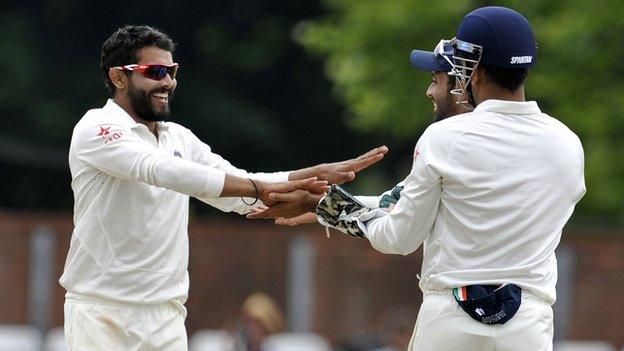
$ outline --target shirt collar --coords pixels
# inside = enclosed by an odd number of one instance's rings
[[[120,119],[120,121],[126,126],[133,129],[138,128],[141,126],[146,127],[142,124],[138,123],[121,107],[112,99],[108,99],[103,109],[111,113]],[[168,130],[168,126],[166,122],[160,122],[156,122],[157,131]]]
[[[482,112],[486,111],[507,114],[537,114],[542,113],[535,101],[529,101],[521,102],[501,100],[490,99],[482,102],[474,109],[474,112]]]

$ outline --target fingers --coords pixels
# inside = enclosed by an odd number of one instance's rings
[[[259,212],[268,209],[268,207],[261,203],[258,203],[249,209],[253,212]]]
[[[349,171],[345,172],[336,172],[335,177],[333,183],[340,185],[346,182],[352,181],[355,177],[355,172],[353,171]]]
[[[310,185],[305,189],[312,193],[318,195],[323,194],[329,191],[330,188],[327,181],[316,181]]]
[[[277,217],[274,222],[276,225],[289,226],[293,226],[297,225],[296,221],[292,218]]]
[[[349,162],[350,165],[356,173],[380,161],[385,155],[386,154],[379,153],[374,155],[367,158],[358,159],[350,161]]]
[[[284,193],[293,191],[297,189],[305,189],[309,186],[317,181],[317,177],[305,178],[307,179],[289,181],[280,183],[272,183],[267,186],[268,192],[271,193],[275,192]]]
[[[322,189],[328,186],[328,182],[325,180],[318,180],[303,188],[301,188],[309,191],[317,189]]]
[[[270,207],[270,208],[266,210],[259,212],[250,213],[245,216],[249,219],[263,219],[276,218],[280,217],[289,218],[301,215],[301,214],[306,212],[308,210],[293,209],[283,205],[283,203]]]
[[[316,177],[310,177],[312,178],[308,178],[300,180],[290,181],[286,183],[285,182],[285,187],[289,189],[285,190],[286,191],[293,191],[299,189],[304,189],[318,181]]]
[[[378,147],[371,150],[361,155],[354,160],[366,159],[374,155],[380,154],[385,155],[388,151],[388,147],[384,145],[379,147]]]
[[[279,225],[294,226],[302,224],[311,223],[316,223],[317,219],[316,214],[312,213],[313,212],[309,212],[302,215],[295,217],[291,218],[287,218],[281,217],[275,219],[275,224]]]
[[[295,225],[310,223],[316,223],[317,221],[317,217],[315,213],[309,212],[302,215],[296,217],[290,218],[291,222],[292,223],[296,223],[292,225]]]
[[[323,194],[329,190],[328,182],[325,180],[320,181],[315,178],[309,178],[304,182],[296,181],[292,181],[285,183],[272,184],[267,187],[269,194],[269,200],[281,201],[280,200],[276,200],[271,197],[271,194],[283,193],[287,193],[292,192],[299,190],[306,190],[314,194]]]
[[[268,207],[264,209],[252,208],[250,208],[250,212],[247,214],[252,213],[258,213],[263,211],[267,209],[268,209]]]
[[[247,219],[261,219],[272,218],[270,214],[271,210],[270,208],[268,209],[263,211],[255,212],[248,213],[246,216]]]
[[[279,211],[279,207],[270,207],[265,210],[253,212],[248,213],[246,216],[247,219],[270,219],[278,217],[284,217],[284,214],[280,214]]]
[[[306,223],[312,223],[316,222],[317,218],[313,212],[320,199],[318,196],[311,196],[307,191],[300,190],[285,194],[281,193],[274,193],[270,196],[275,197],[276,201],[272,206],[263,210],[256,210],[247,214],[247,219],[282,218],[275,221],[278,225],[287,225],[291,226]]]
[[[292,192],[284,193],[273,193],[273,192],[269,194],[269,198],[273,201],[278,202],[290,202],[290,203],[298,201],[305,197],[308,193],[304,191],[290,191]]]

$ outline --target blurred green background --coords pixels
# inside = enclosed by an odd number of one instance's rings
[[[348,188],[357,193],[379,193],[404,178],[409,171],[412,149],[421,133],[432,120],[432,103],[424,95],[430,76],[410,67],[408,56],[412,48],[432,49],[441,38],[452,38],[461,17],[474,8],[492,4],[510,6],[526,15],[534,27],[539,46],[538,64],[530,73],[526,90],[527,99],[537,100],[543,111],[563,121],[580,136],[585,149],[587,193],[571,220],[574,226],[614,229],[624,223],[624,163],[619,158],[624,150],[624,80],[620,63],[624,45],[622,10],[624,2],[576,0],[546,1],[531,0],[513,1],[320,0],[274,1],[243,0],[185,1],[3,1],[0,6],[0,68],[4,82],[0,86],[0,114],[4,125],[0,132],[0,207],[65,212],[71,211],[73,202],[66,156],[73,126],[87,109],[103,106],[108,95],[98,69],[101,43],[115,30],[125,24],[148,24],[164,30],[179,44],[174,58],[181,66],[178,89],[172,104],[172,119],[190,128],[216,151],[237,166],[254,171],[284,170],[351,157],[380,144],[387,144],[392,151],[382,163],[366,171]],[[213,215],[218,212],[194,202],[194,214]]]

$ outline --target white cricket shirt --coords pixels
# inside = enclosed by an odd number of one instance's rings
[[[69,293],[128,303],[153,305],[175,300],[184,304],[188,294],[189,280],[187,270],[189,252],[187,231],[189,196],[195,197],[224,211],[248,212],[249,208],[238,198],[218,198],[223,188],[225,173],[272,182],[288,180],[288,173],[250,173],[234,167],[198,139],[190,130],[171,122],[157,122],[158,139],[144,125],[137,123],[111,99],[103,108],[88,111],[74,128],[70,148],[69,159],[74,197],[74,229],[63,273],[59,282]]]
[[[424,253],[420,285],[422,291],[447,289],[464,285],[514,283],[553,303],[556,298],[557,265],[554,251],[560,240],[563,227],[571,215],[576,204],[585,193],[583,150],[578,137],[559,121],[541,112],[535,102],[516,102],[489,100],[478,105],[473,112],[452,117],[433,124],[426,130],[416,145],[412,170],[407,178],[400,199],[390,214],[378,209],[359,217],[359,223],[373,247],[381,252],[407,255],[424,243]]]

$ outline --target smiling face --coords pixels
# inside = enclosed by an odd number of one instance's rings
[[[155,80],[148,78],[137,72],[133,72],[128,76],[129,80],[126,92],[127,98],[134,113],[129,114],[147,121],[160,121],[169,117],[171,112],[169,104],[173,96],[174,91],[177,85],[177,81],[168,74],[161,80]],[[173,61],[171,52],[153,46],[142,48],[137,55],[140,60],[136,63],[140,65],[149,64],[156,64],[171,65]]]
[[[434,105],[435,121],[439,121],[463,112],[457,103],[457,99],[454,95],[450,93],[450,90],[454,88],[454,85],[449,82],[449,77],[447,73],[442,71],[431,72],[432,81],[425,95],[431,99],[432,99]]]

